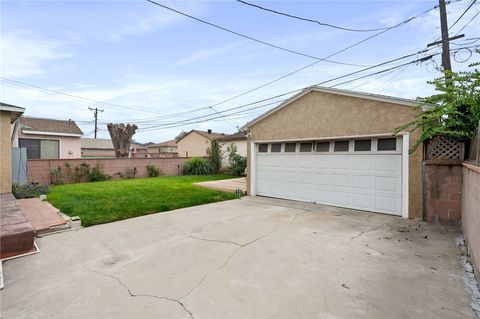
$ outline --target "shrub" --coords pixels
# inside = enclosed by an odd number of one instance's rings
[[[148,165],[146,166],[149,177],[156,177],[160,175],[160,169],[157,167],[153,165]]]
[[[38,197],[38,196],[43,194],[47,194],[48,190],[48,186],[43,186],[36,183],[27,184],[23,185],[16,183],[12,185],[12,193],[14,197],[18,199],[33,198]]]
[[[135,166],[133,169],[129,168],[126,168],[124,173],[119,172],[117,173],[121,178],[126,179],[134,179],[137,171]]]
[[[63,180],[64,176],[61,167],[56,167],[58,168],[51,169],[49,173],[50,177],[51,184],[56,185],[61,185],[65,182]]]
[[[233,175],[241,176],[245,174],[245,170],[247,165],[247,158],[242,156],[237,153],[237,149],[235,144],[231,144],[227,149],[229,152],[229,166],[228,171]]]
[[[223,158],[223,153],[221,149],[220,143],[216,140],[212,140],[211,143],[210,147],[208,147],[206,151],[210,162],[211,163],[212,171],[216,174],[220,170],[222,158]]]
[[[205,175],[210,174],[214,171],[213,170],[211,162],[206,159],[200,158],[193,158],[186,162],[185,163],[183,169],[184,174],[189,175]]]
[[[100,166],[98,165],[97,165],[89,171],[87,177],[88,181],[92,182],[99,181],[104,181],[110,179],[111,177],[103,173],[103,172]]]

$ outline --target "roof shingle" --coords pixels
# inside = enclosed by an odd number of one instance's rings
[[[24,125],[23,129],[35,131],[54,133],[58,133],[73,134],[83,135],[83,133],[74,121],[70,120],[61,120],[41,118],[30,117],[22,116],[20,119],[20,124]]]

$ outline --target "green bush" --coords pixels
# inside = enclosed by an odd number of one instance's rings
[[[153,165],[148,165],[146,166],[149,177],[156,177],[160,175],[160,169],[157,167]]]
[[[61,168],[59,165],[59,167],[52,169],[51,169],[49,173],[50,177],[51,184],[56,185],[62,185],[64,182],[64,176]]]
[[[185,163],[183,169],[184,174],[189,175],[205,175],[212,174],[214,170],[213,169],[211,162],[206,159],[200,158],[193,158],[186,162]]]
[[[23,185],[16,183],[12,185],[12,193],[14,197],[18,199],[33,198],[38,197],[38,196],[43,194],[47,194],[48,190],[48,186],[43,186],[35,183]]]
[[[88,181],[92,182],[109,180],[111,177],[108,175],[104,174],[100,166],[98,165],[97,165],[89,171],[87,177]]]
[[[223,156],[223,152],[222,152],[220,143],[216,140],[212,140],[211,143],[210,147],[207,148],[206,152],[208,156],[209,160],[211,164],[212,172],[216,174],[218,173],[221,167],[221,163]]]
[[[132,170],[132,168],[126,168],[124,173],[120,172],[116,173],[123,179],[135,179],[135,177],[137,170],[135,166]]]
[[[247,165],[247,158],[242,156],[237,153],[237,149],[236,145],[232,143],[232,144],[227,147],[227,149],[229,153],[228,158],[229,156],[229,165],[228,169],[229,173],[233,175],[242,176],[245,174],[245,170]]]

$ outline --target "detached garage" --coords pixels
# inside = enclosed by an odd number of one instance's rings
[[[394,136],[395,128],[414,119],[421,111],[418,103],[411,100],[319,87],[313,87],[303,91],[243,127],[248,131],[248,194],[303,201],[414,218],[422,216],[422,178],[421,172],[422,158],[421,147],[412,154],[408,153],[409,148],[417,139],[418,133],[401,132]]]

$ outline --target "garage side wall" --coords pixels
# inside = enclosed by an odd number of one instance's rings
[[[326,138],[346,136],[351,137],[393,133],[398,126],[413,120],[420,110],[419,108],[373,100],[315,91],[312,91],[256,123],[248,128],[251,135],[248,140],[248,151],[250,155],[252,151],[250,142],[280,140],[309,139]],[[422,155],[420,146],[417,151],[409,156],[409,218],[422,218]],[[251,194],[251,156],[248,157],[247,191]],[[413,145],[419,136],[420,132],[414,132],[409,135],[409,145]]]

